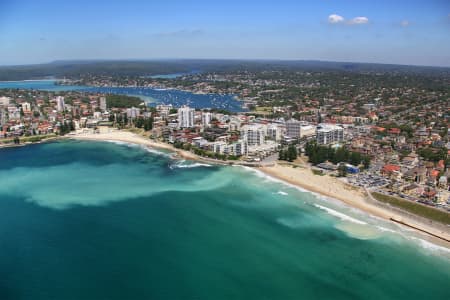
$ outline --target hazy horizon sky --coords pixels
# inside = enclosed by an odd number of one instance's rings
[[[134,0],[125,1],[97,1],[1,0],[0,5],[0,65],[29,64],[71,59],[151,59],[174,58],[267,59],[285,59],[343,61],[441,66],[450,67],[450,1],[444,0],[419,1],[415,0],[379,0],[375,1],[327,0],[310,1],[292,0],[266,1],[242,1],[231,0],[220,2],[200,0],[189,1],[169,0],[159,2]]]

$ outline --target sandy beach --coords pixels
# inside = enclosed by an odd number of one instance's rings
[[[200,158],[198,156],[190,152],[175,148],[171,145],[164,143],[158,142],[145,138],[142,136],[126,131],[113,130],[113,131],[106,133],[98,133],[94,134],[90,133],[82,133],[68,136],[70,138],[82,140],[107,141],[116,141],[135,144],[147,146],[154,148],[163,149],[169,150],[174,152],[181,157],[187,159],[193,160],[197,160]]]
[[[389,221],[393,219],[400,221],[410,226],[442,238],[443,239],[435,238],[430,236],[431,239],[439,244],[450,248],[450,243],[443,240],[450,240],[450,230],[441,226],[435,226],[418,221],[418,218],[411,218],[408,214],[399,212],[398,210],[390,210],[375,202],[376,200],[370,201],[369,197],[364,190],[352,186],[345,183],[334,177],[326,175],[314,175],[309,168],[293,168],[292,166],[276,164],[274,167],[263,167],[258,169],[271,176],[307,190],[313,192],[332,198],[337,199],[352,207],[356,208],[369,214]]]
[[[428,240],[432,241],[437,244],[450,248],[450,243],[444,240],[450,240],[450,229],[443,226],[434,226],[421,221],[397,210],[391,210],[376,203],[376,200],[371,200],[364,190],[347,184],[334,177],[326,175],[321,176],[313,174],[310,168],[293,167],[289,165],[284,165],[276,164],[273,166],[261,167],[257,169],[268,175],[278,179],[312,192],[320,194],[330,198],[339,200],[348,205],[374,216],[390,221],[393,219],[398,220],[412,227],[419,229],[424,236],[428,236]],[[70,138],[82,140],[111,141],[117,141],[142,145],[150,147],[169,150],[174,152],[179,156],[186,159],[197,160],[203,160],[202,158],[190,152],[174,148],[173,146],[168,144],[151,140],[140,135],[125,131],[114,130],[110,132],[93,134],[84,133],[71,135]],[[431,233],[433,235],[427,235],[423,232]],[[210,164],[210,160],[204,160]]]

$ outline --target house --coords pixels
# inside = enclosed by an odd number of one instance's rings
[[[443,175],[444,176],[440,176],[438,183],[439,187],[443,188],[444,189],[448,188],[447,187],[448,181],[447,177]]]
[[[399,128],[390,128],[388,131],[389,134],[399,135],[401,131]]]
[[[401,168],[399,167],[401,166],[391,164],[387,164],[383,166],[382,171],[381,169],[382,174],[390,174],[395,172],[399,172]]]
[[[398,165],[390,164],[385,164],[381,170],[381,173],[383,176],[398,180],[399,179],[400,179],[402,175],[401,171],[401,167]]]

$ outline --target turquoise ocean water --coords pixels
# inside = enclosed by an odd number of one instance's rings
[[[328,199],[324,199],[273,180],[257,172],[240,167],[220,167],[173,159],[166,153],[125,144],[98,142],[65,141],[0,150],[0,299],[332,299],[450,299],[450,252],[422,240],[394,224],[375,219]]]

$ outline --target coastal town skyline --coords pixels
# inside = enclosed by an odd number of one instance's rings
[[[231,1],[218,2],[169,0],[162,2],[135,0],[125,2],[96,0],[62,1],[0,0],[0,213],[0,300],[84,299],[89,300],[185,299],[213,300],[246,299],[369,299],[450,300],[450,1],[327,0]]]
[[[43,63],[58,60],[109,59],[179,59],[183,58],[214,59],[266,59],[338,61],[437,66],[450,66],[450,43],[448,37],[450,30],[450,5],[448,1],[413,1],[322,1],[316,2],[283,0],[276,3],[265,1],[231,1],[211,4],[205,1],[152,3],[144,1],[133,1],[133,5],[123,6],[113,2],[99,1],[86,1],[69,2],[20,0],[16,1],[1,1],[0,41],[3,46],[0,50],[0,65],[17,65]],[[75,17],[68,18],[66,11]]]

